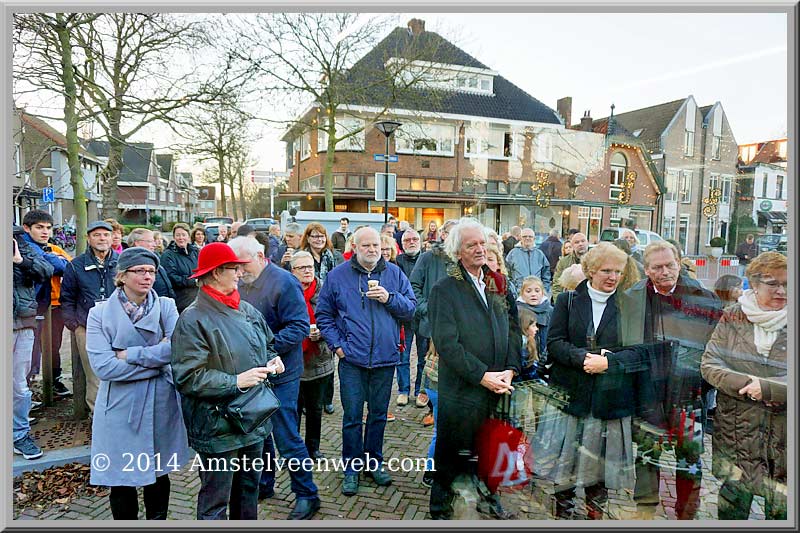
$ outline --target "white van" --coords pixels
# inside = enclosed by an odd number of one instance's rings
[[[643,248],[653,242],[665,240],[658,234],[648,230],[633,230],[639,241],[639,245]],[[610,227],[602,230],[599,241],[605,241],[610,242],[621,238],[622,232],[628,230],[628,228],[620,227]]]
[[[293,222],[298,223],[303,230],[310,222],[319,222],[325,227],[329,236],[340,227],[340,219],[344,217],[348,218],[350,222],[349,227],[350,231],[354,231],[358,227],[364,225],[370,226],[379,231],[384,223],[384,214],[380,213],[361,213],[339,212],[317,211],[298,211],[292,216],[289,211],[282,211],[280,218],[281,231],[285,231],[286,224]]]

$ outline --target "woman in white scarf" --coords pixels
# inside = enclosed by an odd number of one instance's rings
[[[752,261],[745,272],[752,288],[744,292],[737,303],[727,308],[706,348],[701,365],[702,376],[718,390],[713,441],[713,474],[723,482],[719,495],[718,518],[722,520],[747,519],[754,493],[765,497],[767,519],[786,519],[786,450],[787,428],[786,423],[787,379],[787,258],[776,252],[765,252]]]

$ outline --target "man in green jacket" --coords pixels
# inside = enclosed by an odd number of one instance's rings
[[[559,294],[564,290],[560,282],[560,277],[567,268],[575,264],[579,264],[583,256],[588,250],[588,241],[586,235],[582,233],[575,233],[569,238],[573,248],[573,253],[563,257],[558,261],[555,272],[552,279],[552,299],[555,301]]]

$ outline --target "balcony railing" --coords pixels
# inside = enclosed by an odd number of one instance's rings
[[[410,176],[397,176],[397,191],[414,192],[455,192],[455,179],[450,177]],[[374,174],[334,174],[334,190],[355,190],[360,191],[375,189],[375,179]],[[318,175],[300,181],[300,192],[316,192],[324,190],[322,186],[322,177]]]

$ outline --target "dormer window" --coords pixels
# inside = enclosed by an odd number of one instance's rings
[[[396,69],[398,74],[405,84],[427,86],[435,89],[452,90],[461,92],[488,95],[493,95],[493,82],[498,73],[487,69],[448,64],[434,63],[422,61],[413,61],[409,63],[403,63],[398,58],[391,58],[386,64],[387,69]]]

